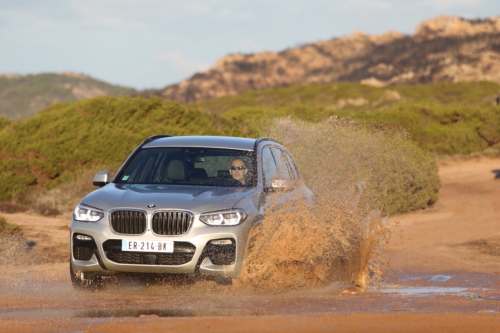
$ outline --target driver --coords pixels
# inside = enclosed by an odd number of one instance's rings
[[[245,185],[246,181],[246,176],[248,172],[248,168],[244,160],[240,158],[236,158],[231,162],[231,166],[229,167],[229,171],[232,178],[238,181],[242,184]]]

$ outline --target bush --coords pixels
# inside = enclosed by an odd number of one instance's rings
[[[8,126],[11,122],[10,120],[4,117],[0,117],[0,130],[4,129],[3,128]]]
[[[133,149],[147,137],[158,134],[185,135],[214,135],[245,136],[249,134],[239,129],[234,123],[192,108],[187,108],[176,102],[162,100],[156,97],[151,98],[111,97],[97,97],[88,100],[65,104],[55,104],[43,110],[36,116],[20,122],[14,122],[0,130],[0,180],[3,189],[0,193],[0,200],[9,200],[25,193],[29,186],[36,185],[51,188],[73,179],[86,168],[98,165],[119,165]]]
[[[389,108],[370,111],[361,111],[352,115],[359,119],[364,119],[373,123],[385,123],[396,124],[407,129],[413,140],[419,144],[424,150],[441,155],[448,155],[467,154],[481,151],[500,142],[500,107],[494,106],[484,106],[480,107],[460,104],[451,104],[447,105],[436,103],[409,103],[404,102]],[[348,116],[344,112],[342,116]]]
[[[20,226],[6,222],[5,218],[2,216],[0,216],[0,235],[17,235],[21,236],[23,233],[22,229]]]

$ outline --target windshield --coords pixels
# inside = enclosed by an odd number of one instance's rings
[[[142,148],[132,159],[117,179],[117,183],[136,184],[167,184],[190,185],[217,186],[248,187],[254,186],[256,177],[254,170],[255,162],[253,152],[240,150],[192,147],[188,148]]]

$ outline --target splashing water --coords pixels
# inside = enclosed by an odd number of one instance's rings
[[[369,173],[379,168],[366,165],[377,158],[370,155],[377,142],[365,132],[359,132],[350,124],[319,123],[315,125],[286,119],[276,119],[268,130],[269,136],[277,139],[290,149],[300,167],[307,185],[315,194],[315,206],[308,206],[305,199],[298,197],[285,203],[271,204],[261,225],[255,228],[251,236],[244,269],[237,286],[268,290],[286,290],[300,288],[322,287],[334,281],[346,281],[364,289],[369,282],[378,282],[382,275],[380,256],[381,250],[390,238],[388,220],[375,205],[377,200],[369,189],[370,181],[377,176]]]

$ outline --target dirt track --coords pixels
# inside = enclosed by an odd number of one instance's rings
[[[26,237],[36,242],[34,252],[43,259],[40,264],[2,267],[5,274],[0,283],[0,331],[112,331],[135,332],[155,330],[170,331],[216,331],[231,332],[260,330],[264,332],[341,331],[399,332],[404,331],[421,332],[438,329],[445,332],[500,331],[500,223],[499,219],[500,179],[495,179],[500,165],[500,159],[479,159],[466,161],[440,161],[440,175],[443,183],[439,201],[433,208],[390,218],[394,234],[381,259],[387,263],[384,285],[361,293],[345,289],[345,285],[335,284],[325,290],[303,291],[273,294],[243,293],[207,281],[181,287],[161,284],[146,288],[135,280],[122,281],[101,293],[78,293],[70,286],[67,263],[56,263],[69,256],[67,220],[36,217],[24,214],[2,214],[8,221],[24,226]]]

